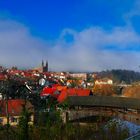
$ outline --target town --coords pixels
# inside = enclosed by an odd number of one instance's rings
[[[17,67],[7,68],[1,66],[0,69],[0,124],[2,128],[6,126],[7,130],[5,137],[6,136],[8,140],[10,136],[9,132],[11,128],[18,128],[22,124],[20,120],[25,121],[23,126],[24,130],[22,130],[24,135],[23,139],[29,139],[28,128],[30,126],[45,126],[52,122],[53,124],[57,122],[61,126],[68,123],[75,124],[82,124],[86,125],[88,121],[88,123],[93,124],[95,133],[97,133],[101,125],[109,121],[110,119],[115,117],[132,122],[136,124],[140,124],[139,115],[139,105],[140,97],[138,93],[140,87],[139,80],[131,77],[131,81],[134,80],[131,84],[128,79],[128,81],[113,81],[113,76],[112,79],[109,73],[108,77],[105,71],[104,74],[100,74],[97,72],[89,73],[59,72],[55,72],[49,71],[49,66],[48,61],[42,61],[41,65],[36,68],[24,70],[18,69]],[[124,138],[130,134],[128,133],[124,135]],[[59,135],[56,139],[60,139]],[[127,71],[123,71],[124,73],[129,72]],[[135,76],[134,72],[129,71],[134,74]],[[98,121],[99,118],[100,124]],[[59,115],[57,114],[59,111]]]
[[[116,0],[112,1],[100,0],[0,0],[0,140],[140,140],[140,48],[140,0]]]

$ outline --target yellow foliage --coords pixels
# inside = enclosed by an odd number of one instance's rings
[[[135,98],[140,98],[140,85],[135,85],[133,86],[127,87],[123,89],[123,96]]]
[[[95,85],[93,89],[93,93],[97,95],[101,95],[110,96],[114,95],[115,93],[114,87],[111,85],[105,84],[107,85]]]

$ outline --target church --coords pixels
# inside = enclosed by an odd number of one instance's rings
[[[48,61],[44,61],[42,60],[41,66],[34,68],[34,70],[36,70],[42,73],[44,72],[48,72]]]
[[[42,72],[48,72],[48,61],[44,62],[42,59]]]

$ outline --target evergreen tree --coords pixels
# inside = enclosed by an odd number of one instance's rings
[[[28,140],[29,138],[29,123],[31,115],[31,113],[27,110],[26,105],[25,103],[23,106],[22,114],[21,112],[21,117],[19,119],[19,123],[20,137],[21,140]]]

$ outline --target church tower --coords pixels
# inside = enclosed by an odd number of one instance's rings
[[[48,62],[47,60],[45,64],[43,60],[42,61],[42,72],[48,72]]]

